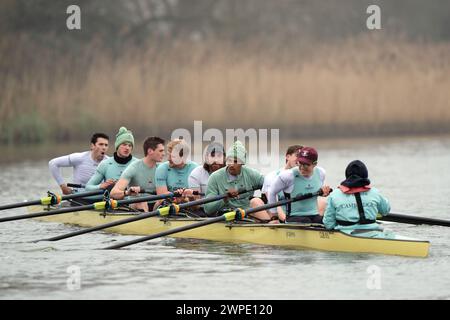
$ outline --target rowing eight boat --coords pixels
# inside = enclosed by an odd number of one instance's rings
[[[348,235],[339,231],[327,230],[316,225],[309,225],[293,223],[287,224],[261,224],[242,221],[240,222],[216,223],[206,226],[174,234],[170,237],[181,238],[191,238],[226,242],[251,243],[265,245],[283,246],[300,249],[310,249],[328,251],[360,253],[371,253],[417,257],[427,257],[430,243],[427,241],[396,235],[395,239],[382,239]],[[153,217],[105,229],[108,232],[130,235],[147,235],[164,231],[197,222],[206,218],[192,218],[182,217],[170,218]],[[85,227],[92,227],[134,216],[139,213],[124,211],[117,211],[106,213],[86,210],[78,212],[67,213],[37,218],[38,220],[65,223]],[[31,206],[28,211],[33,212],[42,211],[42,206]]]

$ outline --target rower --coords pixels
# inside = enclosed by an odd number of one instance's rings
[[[236,141],[227,151],[226,162],[226,166],[212,173],[209,178],[206,197],[211,197],[227,193],[230,195],[223,200],[213,202],[204,205],[205,212],[209,215],[213,215],[220,214],[222,210],[241,208],[245,210],[251,207],[252,208],[265,205],[261,198],[253,197],[250,201],[251,194],[247,193],[242,195],[238,195],[238,190],[244,189],[249,190],[261,187],[264,181],[264,176],[256,170],[245,166],[247,154],[245,147],[240,141]],[[270,220],[269,212],[263,210],[252,214],[252,217],[265,222]]]
[[[133,162],[126,168],[112,190],[111,191],[111,196],[113,199],[120,200],[127,196],[134,196],[138,195],[140,191],[144,189],[148,192],[156,192],[155,174],[158,163],[163,160],[165,154],[164,139],[157,137],[148,137],[143,143],[144,158]],[[140,210],[149,211],[148,204],[145,202],[134,204],[133,207]]]
[[[327,202],[327,207],[324,215],[323,222],[326,228],[339,230],[351,235],[378,238],[394,238],[393,234],[387,231],[383,233],[383,229],[376,223],[376,218],[378,213],[384,216],[390,212],[390,205],[387,199],[375,188],[371,187],[367,168],[364,163],[358,160],[353,160],[347,167],[345,173],[346,179],[342,181],[340,186],[331,193]]]
[[[268,195],[269,190],[271,185],[279,174],[283,171],[291,169],[297,166],[297,152],[303,147],[300,145],[293,145],[288,147],[285,156],[285,166],[275,171],[268,173],[265,177],[263,186],[261,190],[262,194],[262,198],[265,203],[267,203]],[[281,192],[277,196],[277,201],[283,200],[285,195]],[[271,213],[271,220],[278,220],[278,215],[275,213]],[[284,213],[283,206],[277,206],[277,213]]]
[[[190,149],[187,143],[181,139],[174,139],[168,143],[167,147],[168,155],[168,160],[159,165],[155,173],[156,185],[156,192],[158,195],[173,192],[181,193],[184,197],[178,197],[174,199],[174,203],[179,203],[193,200],[197,197],[193,195],[193,190],[189,188],[188,178],[191,173],[198,165],[198,164],[187,159],[190,153]],[[155,204],[155,208],[163,202],[161,200]]]
[[[210,174],[216,171],[225,166],[225,151],[223,145],[217,142],[213,142],[207,146],[206,151],[204,157],[204,162],[203,166],[199,166],[194,169],[191,173],[188,179],[189,186],[192,190],[197,191],[201,193],[206,194],[207,189],[208,181]]]
[[[204,162],[203,166],[199,166],[194,169],[191,173],[188,179],[189,187],[191,189],[195,192],[199,192],[200,194],[205,195],[207,190],[208,181],[210,174],[216,171],[225,166],[225,151],[223,145],[217,142],[213,142],[207,146],[204,156]],[[207,216],[202,206],[195,208],[190,208],[189,212],[190,212],[192,216],[196,216],[203,217]]]
[[[131,131],[124,127],[121,127],[116,135],[115,146],[115,150],[113,157],[106,159],[100,163],[94,175],[91,177],[86,185],[86,190],[105,189],[112,189],[115,183],[120,177],[125,169],[132,163],[139,160],[131,155],[134,145],[134,137]]]
[[[73,183],[83,185],[87,183],[96,170],[98,165],[102,160],[107,159],[106,153],[108,149],[108,143],[109,137],[103,133],[95,133],[91,138],[90,151],[87,151],[78,153],[74,153],[49,160],[49,168],[52,175],[60,187],[63,194],[69,194],[73,193],[72,188],[68,187],[63,178],[60,172],[60,167],[73,167]]]
[[[317,166],[318,154],[314,148],[308,147],[303,147],[297,154],[297,160],[298,166],[280,173],[270,187],[269,192],[269,203],[273,203],[277,201],[276,197],[279,192],[283,191],[286,198],[317,192],[322,188],[323,196],[327,196],[331,190],[329,186],[324,184],[325,178],[325,170]],[[304,201],[295,202],[287,205],[287,215],[283,212],[278,214],[278,218],[282,222],[318,223],[322,223],[322,217],[319,213],[318,199],[312,198]],[[272,213],[276,213],[276,209],[272,209]]]

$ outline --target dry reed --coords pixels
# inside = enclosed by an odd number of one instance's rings
[[[169,47],[128,48],[127,52],[115,58],[93,45],[85,56],[70,57],[20,42],[0,41],[0,68],[9,71],[0,73],[0,142],[9,143],[17,141],[34,142],[45,140],[76,140],[95,131],[115,132],[123,124],[143,135],[167,133],[176,128],[183,127],[191,128],[194,120],[204,120],[204,127],[231,128],[279,128],[284,136],[309,135],[342,135],[433,132],[450,129],[450,44],[412,43],[400,39],[392,40],[367,37],[351,39],[332,44],[314,44],[307,48],[293,45],[282,48],[264,48],[256,44],[240,47],[222,43],[208,43],[198,44],[178,42]],[[33,50],[37,60],[24,65],[29,50]]]

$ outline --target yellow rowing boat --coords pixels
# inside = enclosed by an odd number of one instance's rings
[[[387,239],[367,238],[359,236],[353,236],[337,231],[326,230],[318,225],[293,224],[260,224],[242,221],[240,222],[216,223],[170,235],[176,238],[189,238],[238,243],[250,243],[288,247],[302,249],[310,249],[328,251],[359,253],[370,253],[418,257],[428,257],[430,242],[397,235],[394,239]],[[148,235],[187,225],[208,218],[192,218],[180,217],[170,218],[153,217],[105,229],[108,232],[130,235]],[[84,227],[91,227],[131,217],[139,213],[116,211],[118,212],[106,213],[86,210],[78,212],[59,214],[36,218],[37,220],[64,223]],[[43,206],[32,206],[29,211],[34,212],[42,211]]]

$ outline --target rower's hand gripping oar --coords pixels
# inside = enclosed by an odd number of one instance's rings
[[[38,205],[58,205],[61,201],[66,200],[97,195],[101,194],[105,191],[98,189],[100,190],[87,191],[89,192],[76,193],[68,195],[63,195],[63,196],[52,193],[49,190],[47,197],[44,197],[38,200],[24,201],[22,202],[5,205],[0,206],[0,210],[10,209],[23,207],[27,206]]]
[[[201,199],[177,205],[175,204],[157,209],[150,212],[142,213],[137,215],[133,217],[127,218],[93,227],[85,229],[83,229],[63,235],[50,238],[46,239],[38,240],[39,241],[56,241],[100,230],[136,221],[144,219],[155,216],[167,216],[170,214],[176,214],[182,209],[198,205],[202,205],[208,203],[221,200],[229,196],[227,192],[226,194]],[[241,190],[237,193],[241,194],[250,192],[259,189],[259,187],[251,190]]]
[[[422,217],[403,214],[395,213],[393,213],[392,212],[385,216],[381,216],[381,215],[377,217],[377,220],[386,221],[409,224],[419,225],[423,224],[426,225],[430,225],[443,226],[450,227],[450,221],[446,220],[431,218]]]
[[[180,196],[172,192],[167,194],[155,195],[140,197],[134,197],[129,199],[119,200],[112,200],[96,202],[92,204],[83,205],[74,207],[63,208],[54,210],[13,216],[9,217],[0,218],[0,223],[10,221],[47,216],[62,214],[87,210],[104,210],[115,209],[119,207],[120,205],[124,205],[141,202],[145,202],[159,200],[173,197]]]
[[[86,185],[80,184],[71,183],[67,183],[68,188],[69,187],[81,189],[85,189],[86,187]],[[147,194],[156,195],[156,192],[147,190],[145,189],[140,189],[139,193],[142,194]],[[205,195],[202,193],[197,192],[199,191],[194,191],[194,195]],[[103,189],[98,189],[102,191],[100,192],[99,193],[99,194],[103,192],[105,190]],[[128,186],[127,189],[129,188]],[[109,191],[109,188],[108,189]]]
[[[242,219],[250,214],[263,210],[274,208],[289,203],[303,200],[322,195],[324,191],[320,190],[314,193],[310,193],[303,195],[299,195],[293,198],[287,199],[270,204],[263,205],[258,207],[245,210],[239,208],[234,211],[227,212],[222,215],[218,217],[205,219],[206,220],[177,228],[171,229],[166,231],[143,237],[133,240],[108,247],[103,249],[119,249],[123,247],[142,242],[169,235],[180,232],[185,231],[204,226],[218,222],[225,221],[241,220]]]
[[[84,189],[86,186],[82,184],[71,183],[67,183],[67,187],[75,188]]]

